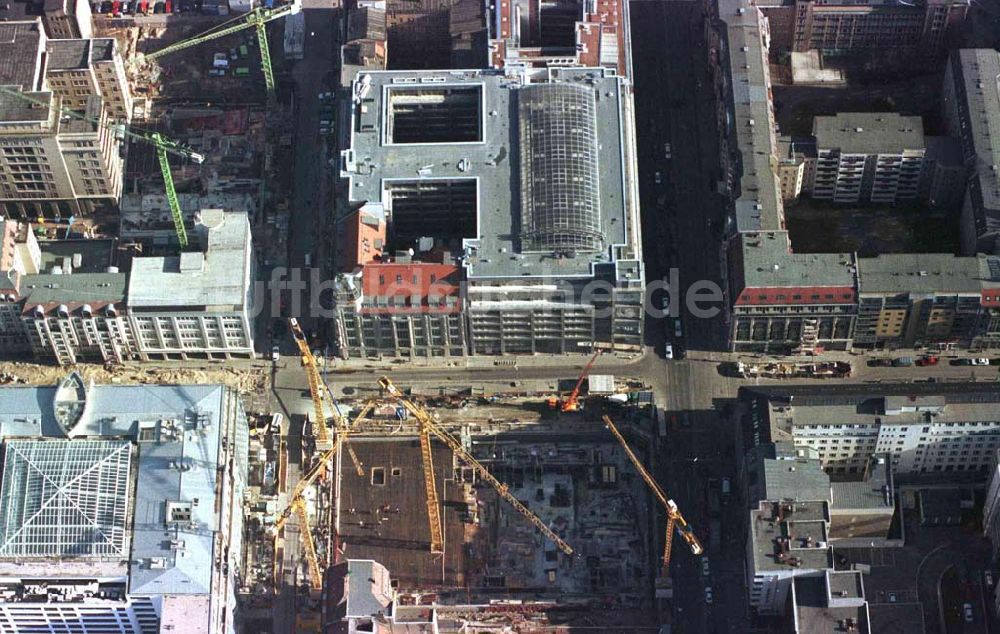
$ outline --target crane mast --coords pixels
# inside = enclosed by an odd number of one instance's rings
[[[664,572],[668,570],[672,552],[672,544],[675,528],[687,544],[693,554],[700,555],[703,551],[703,547],[694,532],[681,513],[676,503],[667,497],[665,493],[632,450],[609,416],[605,415],[602,420],[623,448],[633,465],[657,499],[665,509],[667,514],[666,531],[664,542],[663,565]]]
[[[330,449],[331,441],[327,427],[323,404],[323,394],[322,383],[315,358],[309,348],[308,342],[302,329],[295,317],[289,319],[289,323],[292,334],[299,350],[302,363],[305,368],[314,410],[314,433],[317,443],[317,447],[324,451]]]
[[[323,579],[315,544],[311,531],[308,514],[304,500],[300,498],[297,502],[294,503],[295,511],[299,519],[299,526],[307,559],[310,583],[311,589],[315,591],[321,590]]]
[[[571,556],[574,552],[571,546],[550,529],[546,524],[509,492],[509,487],[493,476],[485,466],[476,459],[453,437],[436,423],[424,409],[405,398],[388,377],[381,377],[378,384],[398,400],[420,423],[422,427],[431,433],[452,450],[455,456],[475,470],[481,478],[490,484],[498,494],[548,538],[554,542],[561,551]]]

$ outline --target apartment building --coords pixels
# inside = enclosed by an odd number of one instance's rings
[[[127,78],[123,61],[114,38],[98,38],[94,39],[49,39],[46,44],[47,63],[45,67],[46,81],[51,90],[62,98],[62,107],[83,112],[90,95],[99,95],[113,120],[128,123],[132,118],[133,101]]]
[[[788,201],[797,200],[801,194],[810,192],[815,179],[816,159],[816,143],[814,138],[808,137],[799,137],[779,136],[777,140],[777,165],[776,170],[779,181],[779,185],[782,201]]]
[[[715,84],[721,95],[719,119],[725,179],[731,198],[732,233],[727,247],[730,350],[741,352],[811,353],[821,349],[850,349],[856,341],[862,346],[894,346],[923,341],[982,349],[998,347],[1000,263],[992,256],[959,259],[933,255],[863,258],[847,253],[803,254],[795,253],[785,226],[784,201],[802,193],[846,201],[868,200],[887,203],[912,197],[934,201],[954,200],[957,186],[965,188],[952,141],[945,139],[926,144],[916,119],[884,114],[850,114],[817,119],[817,157],[814,164],[806,151],[796,152],[790,139],[776,138],[767,61],[768,23],[758,6],[746,0],[724,0],[720,6],[720,48],[729,53],[716,70]],[[964,215],[988,222],[988,205],[970,205],[970,200],[989,200],[966,193]],[[985,178],[974,179],[969,192],[988,191],[975,183],[998,182],[990,169]],[[982,127],[980,136],[965,134],[980,141],[978,147],[988,148],[989,131]],[[950,85],[964,90],[965,83],[953,81]],[[885,135],[893,137],[892,145],[880,140]],[[989,242],[989,229],[982,236],[984,246]],[[912,295],[905,285],[912,280]],[[978,162],[990,160],[984,153]]]
[[[826,472],[837,477],[864,473],[874,455],[886,455],[894,474],[901,478],[931,472],[946,478],[949,473],[974,474],[985,479],[993,465],[993,458],[1000,445],[1000,393],[994,387],[974,384],[961,385],[945,393],[934,393],[933,386],[923,389],[911,385],[881,385],[879,394],[852,391],[849,387],[831,394],[810,393],[808,389],[765,390],[760,388],[744,389],[741,396],[751,412],[750,419],[762,443],[778,439],[815,452]]]
[[[961,242],[963,253],[970,255],[977,253],[1000,254],[1000,158],[1000,92],[996,78],[1000,75],[1000,52],[989,49],[964,49],[953,52],[946,67],[942,96],[943,112],[950,136],[960,139],[964,158],[968,169],[968,186],[964,195],[961,220]]]
[[[634,170],[634,157],[625,80],[608,69],[552,68],[530,73],[487,71],[378,72],[365,74],[355,82],[350,147],[342,153],[341,177],[348,179],[348,209],[362,209],[367,221],[345,216],[347,226],[356,226],[337,249],[346,265],[363,264],[355,270],[341,269],[346,278],[338,296],[334,329],[337,348],[343,356],[359,353],[366,321],[379,314],[384,334],[369,340],[386,342],[365,350],[365,356],[392,355],[419,348],[417,331],[439,331],[444,338],[428,355],[457,355],[460,341],[470,354],[582,353],[596,345],[636,350],[641,344],[644,288]],[[386,279],[417,280],[416,301],[392,305],[390,290],[365,279],[382,275],[378,266],[392,263],[409,266]],[[431,274],[446,277],[450,288],[436,296],[427,292]],[[431,311],[428,302],[443,297],[446,304]],[[429,312],[437,312],[436,324],[423,325]],[[440,271],[416,263],[444,266]]]
[[[65,631],[128,634],[139,632],[183,632],[187,634],[234,634],[235,592],[240,585],[243,515],[240,503],[247,485],[249,431],[238,393],[222,385],[92,385],[73,373],[57,386],[0,388],[0,444],[5,472],[0,491],[0,632]]]
[[[1000,291],[997,280],[990,281],[989,265],[995,258],[956,257],[944,254],[891,254],[870,258],[858,258],[859,288],[860,286],[858,316],[853,340],[856,347],[913,348],[919,346],[948,346],[971,347],[987,335],[990,300],[984,298]],[[1000,262],[994,262],[994,267],[1000,266]]]
[[[950,211],[961,208],[967,185],[967,170],[964,160],[960,140],[954,137],[944,136],[925,136],[926,146],[924,176],[921,197],[933,208]]]
[[[906,117],[893,113],[838,113],[837,115],[815,117],[813,133],[816,141],[816,158],[811,195],[815,199],[831,200],[838,203],[894,203],[918,198],[924,167],[925,145],[921,117]]]
[[[804,51],[815,49],[831,54],[842,54],[860,51],[903,52],[937,55],[944,51],[947,40],[964,23],[970,4],[969,0],[924,0],[914,3],[891,3],[880,0],[865,0],[861,2],[848,2],[840,0],[767,0],[761,4],[763,12],[770,22],[775,49],[781,50]]]

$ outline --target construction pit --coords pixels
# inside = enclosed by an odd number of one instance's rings
[[[544,524],[573,549],[569,555],[499,494],[478,471],[432,435],[432,460],[443,531],[441,552],[431,552],[431,531],[419,438],[420,422],[383,394],[366,418],[353,420],[370,396],[337,401],[343,419],[354,421],[348,440],[360,464],[360,472],[345,455],[341,461],[339,539],[330,528],[336,516],[336,483],[328,477],[310,502],[314,537],[322,558],[339,543],[341,560],[376,560],[390,571],[400,605],[489,604],[493,602],[554,602],[587,607],[587,618],[606,625],[637,625],[638,614],[649,614],[660,554],[653,545],[662,542],[662,514],[649,506],[654,500],[620,445],[599,419],[606,413],[620,423],[634,451],[648,460],[657,429],[653,407],[640,396],[627,400],[590,397],[581,411],[566,413],[551,410],[540,394],[407,396],[421,407]],[[288,464],[311,465],[314,458],[306,441],[304,455],[288,455]],[[284,566],[301,566],[301,562],[285,554]],[[306,577],[301,567],[296,572],[298,580]]]
[[[133,92],[137,98],[184,100],[222,104],[265,104],[266,92],[256,33],[252,28],[203,42],[153,60],[145,59],[145,55],[159,51],[171,45],[198,37],[209,29],[217,28],[226,21],[221,18],[216,22],[203,19],[173,21],[167,26],[120,26],[114,23],[98,22],[95,37],[116,37],[122,51]],[[281,47],[272,42],[271,49],[272,66],[277,70],[282,63]],[[281,20],[269,29],[273,39],[275,28],[280,34]]]

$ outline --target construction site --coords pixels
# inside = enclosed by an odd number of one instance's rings
[[[608,632],[634,632],[639,626],[654,627],[672,593],[667,569],[675,534],[682,549],[701,554],[700,540],[650,474],[657,468],[652,451],[661,428],[649,394],[637,383],[589,373],[591,365],[561,394],[488,391],[429,397],[395,385],[389,377],[373,378],[372,389],[354,398],[334,400],[297,321],[291,323],[309,383],[312,405],[305,416],[264,415],[251,433],[251,466],[245,590],[250,628],[284,630],[274,619],[286,609],[295,616],[295,631],[471,631],[530,631],[547,625],[599,627]],[[351,570],[376,567],[391,581],[381,593],[371,584],[351,580]],[[351,624],[352,629],[323,629],[321,623]]]

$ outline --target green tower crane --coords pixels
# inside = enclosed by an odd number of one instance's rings
[[[204,161],[204,156],[177,142],[170,140],[156,132],[134,131],[122,125],[120,129],[125,137],[153,145],[156,150],[161,173],[164,182],[166,194],[179,244],[182,249],[187,247],[188,240],[170,166],[168,160],[170,154],[191,160],[199,164]],[[44,108],[51,108],[51,104],[23,93],[8,86],[0,86],[0,93],[12,96]],[[81,113],[56,106],[55,109],[61,117],[70,117],[96,124],[100,122]]]
[[[300,9],[299,1],[272,9],[258,8],[193,37],[176,43],[154,52],[137,55],[137,60],[141,63],[143,59],[152,60],[221,37],[235,33],[248,28],[255,28],[261,57],[261,64],[269,101],[275,98],[275,84],[265,26],[268,22],[297,13]]]

